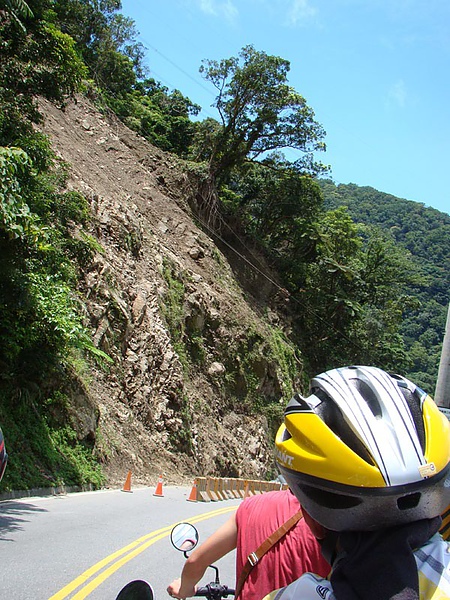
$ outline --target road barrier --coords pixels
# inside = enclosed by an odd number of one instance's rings
[[[288,485],[277,482],[273,482],[235,478],[196,477],[188,501],[213,502],[231,499],[245,498],[245,497],[270,491],[288,489]],[[196,499],[194,501],[194,494]]]

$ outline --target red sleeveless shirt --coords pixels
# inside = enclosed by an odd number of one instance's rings
[[[304,520],[301,520],[263,556],[260,561],[251,571],[245,582],[239,600],[260,600],[271,591],[285,586],[297,579],[305,572],[311,572],[326,577],[330,571],[330,567],[321,554],[319,545]],[[288,490],[263,493],[244,500],[237,510],[236,519],[238,533],[236,559],[236,582],[239,577],[248,555],[255,551],[263,542],[270,535],[299,510],[300,506],[294,495]]]

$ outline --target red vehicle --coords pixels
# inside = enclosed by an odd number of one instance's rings
[[[1,428],[0,429],[0,482],[2,478],[5,471],[8,457],[6,451],[4,439]]]

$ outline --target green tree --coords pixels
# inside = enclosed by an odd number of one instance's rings
[[[0,0],[0,16],[2,12],[6,15],[8,15],[14,19],[21,28],[25,31],[25,28],[22,22],[22,19],[28,17],[32,17],[33,13],[27,3],[23,0]]]
[[[294,297],[302,306],[297,315],[297,325],[302,347],[309,360],[312,372],[351,362],[360,362],[404,372],[409,364],[406,348],[400,329],[404,312],[414,306],[414,301],[405,291],[405,283],[417,280],[417,273],[406,252],[401,248],[397,247],[389,236],[381,234],[377,228],[362,227],[354,222],[345,207],[323,213],[317,224],[316,258],[307,265],[302,286],[298,279]]]
[[[136,41],[137,33],[133,20],[117,12],[121,7],[121,2],[116,0],[57,0],[53,4],[53,11],[55,15],[55,21],[64,33],[68,34],[74,39],[77,50],[84,60],[89,70],[89,75],[100,88],[114,95],[121,95],[130,91],[138,78],[144,75],[143,59],[144,53],[142,44]]]
[[[314,227],[322,204],[320,188],[312,177],[300,174],[292,164],[288,162],[282,154],[274,152],[259,162],[249,163],[243,168],[232,170],[227,187],[223,186],[219,195],[223,204],[242,224],[245,232],[264,248],[266,254],[288,282],[300,278],[305,264],[314,258],[317,239]]]
[[[177,90],[170,92],[167,87],[152,79],[146,79],[137,83],[131,92],[121,96],[110,99],[110,104],[123,121],[131,128],[137,131],[153,144],[165,150],[184,157],[187,153],[195,132],[195,125],[190,117],[197,115],[200,110],[199,106],[194,104]]]
[[[323,140],[325,133],[322,127],[314,118],[314,112],[307,104],[305,99],[287,83],[287,77],[290,67],[289,61],[257,51],[250,45],[243,48],[237,57],[216,61],[208,60],[199,68],[205,79],[211,82],[219,92],[214,104],[219,112],[221,122],[220,127],[215,133],[211,147],[202,151],[208,156],[211,173],[217,181],[225,180],[231,169],[248,160],[254,161],[271,151],[286,148],[292,148],[301,152],[303,157],[298,160],[298,171],[317,174],[326,170],[325,166],[313,160],[313,152],[326,149]]]
[[[433,391],[436,381],[449,298],[450,272],[450,216],[420,203],[398,198],[369,187],[361,187],[354,184],[336,185],[328,180],[320,180],[320,185],[324,195],[324,205],[329,208],[346,205],[355,222],[377,228],[392,240],[389,258],[400,252],[406,259],[406,265],[399,262],[396,270],[398,298],[414,298],[414,302],[408,301],[403,304],[400,331],[408,355],[408,368],[403,372],[428,391]],[[367,294],[384,294],[384,279],[378,277],[374,286],[366,288]],[[376,246],[372,246],[372,261],[378,262]],[[405,279],[403,273],[414,274]],[[366,275],[370,276],[369,264]]]
[[[0,22],[0,61],[2,65],[2,78],[0,84],[0,145],[17,144],[17,139],[32,132],[31,123],[40,121],[36,98],[42,96],[54,102],[63,103],[64,99],[78,90],[86,73],[85,68],[76,51],[74,42],[70,36],[63,34],[55,25],[42,18],[43,6],[36,2],[31,4],[34,16],[24,20],[26,31],[12,18],[6,18]]]

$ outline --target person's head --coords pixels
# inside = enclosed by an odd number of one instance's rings
[[[0,482],[4,474],[6,468],[8,456],[6,452],[6,449],[3,434],[1,428],[0,429]]]
[[[279,467],[289,486],[309,515],[326,529],[337,531],[366,531],[436,517],[450,504],[450,424],[429,396],[409,380],[374,367],[353,366],[330,370],[313,378],[310,385],[310,394],[307,398],[296,394],[286,407],[284,423],[279,429],[276,438],[276,457]]]

